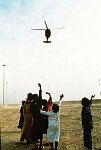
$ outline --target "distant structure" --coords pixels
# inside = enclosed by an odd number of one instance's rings
[[[3,65],[3,106],[5,103],[5,65]]]
[[[98,79],[99,85],[100,97],[101,99],[101,82],[100,84],[101,79]]]

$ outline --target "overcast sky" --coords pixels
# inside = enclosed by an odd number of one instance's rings
[[[4,67],[5,71],[5,103],[20,103],[26,96],[28,92],[38,93],[38,88],[37,84],[40,82],[42,84],[43,94],[43,98],[49,98],[45,93],[47,91],[51,93],[54,101],[58,99],[60,94],[63,93],[64,95],[64,100],[76,100],[80,99],[85,96],[89,98],[92,94],[96,94],[96,98],[100,98],[100,92],[99,79],[101,79],[101,0],[0,0],[0,103],[2,103],[3,96],[3,65],[7,65]],[[44,19],[47,23],[49,28],[52,29],[60,27],[66,27],[58,30],[51,30],[51,38],[50,36],[51,43],[43,43],[44,39],[45,41],[44,31],[32,31],[31,28],[45,28]]]

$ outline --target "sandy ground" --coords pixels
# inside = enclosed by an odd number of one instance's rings
[[[81,105],[79,104],[67,104],[61,106],[60,117],[60,121],[61,133],[59,145],[58,150],[84,150],[83,143],[83,131],[81,125]],[[19,112],[20,106],[16,105],[15,106],[11,105],[13,106],[4,106],[0,107],[0,111],[1,113],[0,117],[1,123],[1,149],[4,150],[19,150],[17,149],[24,150],[32,150],[34,146],[30,145],[26,145],[25,143],[20,143],[19,138],[20,140],[21,132],[17,127],[19,119]],[[93,130],[93,144],[94,150],[101,150],[101,126],[100,128],[101,124],[101,104],[99,105],[100,104],[96,105],[92,108],[95,116],[94,117],[95,125],[94,123],[95,128]],[[44,150],[48,150],[50,148],[48,147],[44,147]],[[45,137],[44,135],[43,143],[45,143]],[[97,119],[96,117],[97,115]]]

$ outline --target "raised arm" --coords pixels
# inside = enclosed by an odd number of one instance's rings
[[[62,93],[60,96],[59,103],[59,107],[61,105],[61,101],[64,96]]]
[[[42,84],[38,83],[39,89],[39,96],[42,100],[42,92],[41,85]]]
[[[41,85],[42,84],[38,83],[39,89],[39,106],[42,107],[42,92]]]
[[[94,96],[96,95],[92,95],[90,99],[90,107],[92,104],[92,98],[96,97]]]
[[[48,92],[45,93],[49,95],[49,99],[52,99],[51,94]]]
[[[48,106],[48,111],[51,111],[52,109],[52,98],[50,93],[48,92],[45,93],[49,95]]]
[[[40,109],[40,112],[41,114],[49,116],[51,112],[44,111]]]

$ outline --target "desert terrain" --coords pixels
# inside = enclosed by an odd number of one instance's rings
[[[82,108],[80,102],[62,102],[61,108],[60,111],[60,126],[61,130],[59,146],[58,145],[58,150],[84,150],[83,143],[83,130],[81,124],[81,110]],[[5,106],[0,106],[0,110],[1,114],[0,116],[1,124],[1,150],[32,150],[33,148],[34,147],[30,144],[31,145],[26,145],[25,143],[21,143],[19,140],[21,135],[21,131],[17,127],[20,115],[19,111],[20,109],[20,105],[7,105]],[[93,149],[96,150],[101,150],[101,101],[99,101],[93,103],[91,108],[92,112],[93,122],[94,127],[92,131]],[[48,147],[44,147],[44,150],[48,150],[50,148]],[[45,134],[44,136],[43,143],[45,143]]]

